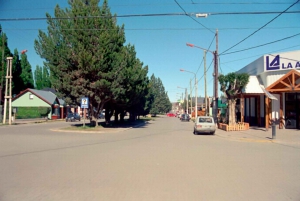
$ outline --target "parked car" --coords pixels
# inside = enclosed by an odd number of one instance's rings
[[[80,115],[77,113],[68,113],[68,114],[66,118],[66,122],[71,121],[72,122],[77,120],[80,121],[81,119]]]
[[[99,114],[99,119],[104,119],[105,118],[105,114],[106,113],[102,112],[100,113]]]
[[[206,133],[215,134],[216,129],[216,125],[214,121],[213,117],[207,116],[198,116],[195,122],[194,127],[194,133],[195,135],[199,133]]]
[[[175,117],[177,116],[173,113],[167,113],[167,116],[170,117]]]
[[[180,118],[181,121],[190,121],[190,117],[189,114],[182,114]]]

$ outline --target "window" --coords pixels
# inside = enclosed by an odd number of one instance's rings
[[[29,94],[29,99],[33,99],[33,94]]]

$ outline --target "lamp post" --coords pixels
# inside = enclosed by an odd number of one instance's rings
[[[218,106],[218,29],[216,32],[216,49],[215,51],[211,51],[201,47],[200,47],[193,44],[187,43],[185,44],[190,47],[195,47],[204,50],[206,55],[206,51],[212,53],[214,57],[214,75],[213,73],[214,79],[214,106],[213,104],[214,110],[213,114],[215,122],[217,122]],[[206,101],[206,96],[205,99]]]
[[[188,115],[188,101],[187,92],[187,88],[185,88],[177,86],[177,88],[185,89],[185,93],[186,105],[186,112]]]
[[[197,118],[197,112],[198,114],[197,104],[198,100],[197,102],[197,84],[196,73],[189,71],[188,71],[184,69],[180,69],[180,71],[190,73],[194,75],[195,79],[195,121]]]

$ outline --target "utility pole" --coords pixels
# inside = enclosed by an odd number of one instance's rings
[[[185,88],[186,104],[186,114],[188,114],[188,97],[187,88]]]
[[[5,97],[4,104],[4,113],[3,124],[5,124],[6,120],[6,114],[7,104],[7,100],[9,100],[9,125],[11,125],[12,121],[12,103],[11,104],[12,98],[12,61],[13,57],[7,57],[7,68],[6,79],[5,94],[4,99]],[[9,86],[9,90],[8,88]]]
[[[217,124],[218,106],[218,30],[216,30],[216,49],[214,53],[214,79],[215,77],[214,82],[214,96],[215,100],[214,109],[215,109],[214,114],[215,121]]]
[[[4,56],[4,44],[5,40],[4,39],[5,36],[2,32],[2,53],[1,68],[0,86],[0,120],[1,122],[3,117],[2,114],[3,109],[2,104],[2,97],[3,91],[2,93],[3,85],[3,81],[4,67],[5,63]]]
[[[205,116],[208,116],[207,110],[208,111],[207,96],[207,87],[206,72],[206,55],[207,51],[205,49],[204,51],[204,59],[203,57],[204,63],[204,84],[205,90],[204,88],[205,93],[204,98],[205,96]]]
[[[192,114],[192,79],[190,79],[190,114]]]

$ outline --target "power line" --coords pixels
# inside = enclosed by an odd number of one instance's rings
[[[281,5],[290,4],[287,2],[195,2],[192,0],[191,1],[191,3],[183,2],[179,4],[184,5],[192,5],[190,4],[199,5],[248,5],[246,6],[253,5],[271,5],[269,4],[276,5]],[[140,7],[159,6],[173,6],[173,3],[147,3],[145,4],[110,4],[109,7]],[[2,11],[6,11],[23,10],[21,11],[28,10],[45,10],[54,9],[54,7],[45,7],[35,8],[29,7],[31,8],[25,8],[5,9],[0,9],[1,13]],[[68,7],[59,7],[63,9]]]
[[[298,0],[290,6],[288,8],[281,12],[281,13],[271,20],[257,30],[255,31],[251,34],[236,44],[226,50],[220,54],[219,55],[225,54],[224,53],[238,45],[253,35],[262,29],[276,19],[281,15],[286,12],[286,11],[292,7],[297,3],[300,1],[300,0]]]
[[[240,52],[256,48],[271,44],[285,40],[295,37],[299,35],[300,35],[300,33],[287,37],[274,41],[267,43],[252,47],[244,49],[231,52],[223,54],[221,55],[226,55]]]
[[[204,28],[124,28],[124,30],[133,31],[163,31],[167,30],[174,31],[195,31],[204,30]],[[42,30],[46,30],[48,29],[44,29],[32,28],[33,29],[27,28],[7,28],[4,30],[12,30],[31,31]],[[218,28],[218,30],[224,30],[222,31],[231,30],[245,30],[250,29],[248,30],[254,29],[258,29],[256,28],[246,28],[240,27],[242,28],[233,27],[231,28]],[[116,29],[101,29],[95,28],[89,29],[85,28],[83,29],[60,29],[63,30],[81,30],[92,31],[111,30],[118,30]],[[269,27],[264,29],[268,30],[268,29],[272,30],[281,29],[279,30],[286,29],[299,29],[300,27],[300,26],[298,27]]]
[[[202,26],[206,29],[212,32],[211,29],[205,26],[201,23],[193,18],[192,16],[195,16],[195,13],[189,13],[185,12],[185,10],[179,5],[181,9],[183,9],[184,13],[158,13],[142,14],[138,14],[118,15],[112,17],[120,18],[139,17],[155,17],[176,16],[187,16]],[[272,11],[264,11],[262,12],[230,12],[207,13],[210,15],[239,15],[246,14],[244,15],[254,14],[258,15],[259,14],[274,14],[281,13],[282,15],[282,12]],[[0,21],[29,21],[33,20],[34,21],[42,20],[46,20],[49,18],[45,17],[36,17],[30,18],[32,17],[27,17],[25,18],[0,18]],[[101,15],[99,16],[87,16],[67,17],[51,17],[51,19],[67,20],[72,19],[78,19],[99,18],[106,18],[111,16]],[[288,14],[296,14],[300,13],[300,11],[291,11],[287,12],[284,13]]]
[[[206,49],[209,50],[216,36],[215,34],[208,48]],[[201,66],[204,60],[203,58],[196,72],[196,75],[200,69]]]
[[[210,15],[249,15],[256,14],[254,15],[261,14],[279,14],[283,12],[277,11],[253,11],[251,12],[223,12],[207,13]],[[285,14],[295,14],[300,13],[300,11],[286,11]]]
[[[193,18],[189,15],[188,15],[181,5],[175,0],[174,0],[179,7],[184,11],[185,15],[189,17],[194,21],[202,26],[211,32],[214,33],[213,31],[208,28],[198,21]]]
[[[235,60],[224,62],[221,64],[225,64],[234,62],[247,59],[260,56],[264,54],[271,54],[271,52],[266,52],[268,53],[264,53],[255,55],[248,57]],[[281,49],[279,49],[272,51],[272,53],[275,52],[286,50],[291,48],[298,47],[300,46],[300,44],[298,45],[297,45]]]

